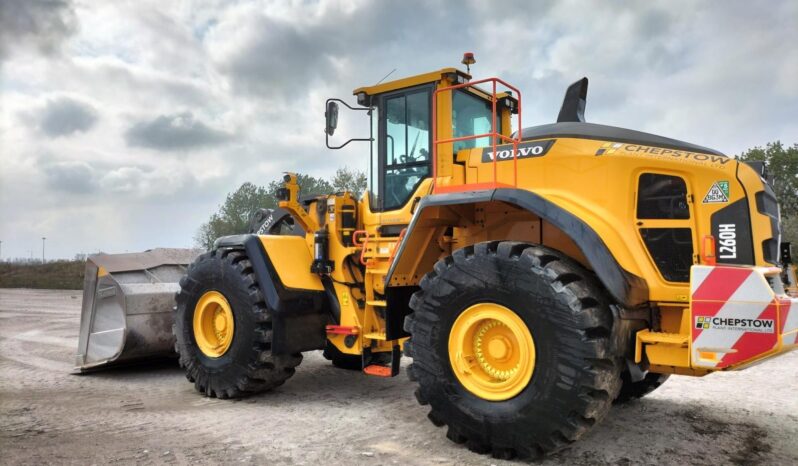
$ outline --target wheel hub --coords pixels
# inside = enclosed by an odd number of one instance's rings
[[[513,341],[515,339],[509,327],[497,319],[485,319],[479,324],[475,333],[473,347],[478,362],[483,371],[495,379],[503,381],[508,379],[519,370],[518,358],[513,358],[513,347],[518,345]]]
[[[231,307],[225,297],[217,291],[208,291],[201,296],[195,307],[193,321],[194,338],[201,352],[210,358],[218,358],[225,354],[233,341],[234,319]]]
[[[504,361],[509,357],[511,348],[509,343],[506,338],[495,338],[489,342],[488,347],[488,353],[490,357],[500,361]]]
[[[481,303],[464,310],[452,326],[449,339],[450,362],[457,378],[470,392],[484,399],[495,401],[506,400],[518,394],[528,384],[534,370],[535,358],[534,344],[530,331],[520,317],[507,307],[493,303]]]

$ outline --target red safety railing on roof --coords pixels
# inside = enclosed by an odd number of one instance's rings
[[[433,192],[436,193],[473,190],[480,189],[489,189],[510,186],[498,182],[498,169],[497,165],[498,159],[496,152],[498,140],[509,142],[513,144],[513,187],[517,187],[517,153],[518,145],[521,141],[521,123],[522,115],[521,94],[518,89],[502,80],[494,77],[436,89],[433,94],[432,102],[433,140],[432,154],[433,166]],[[492,83],[492,92],[491,96],[492,104],[492,132],[474,135],[441,139],[437,139],[437,97],[439,93],[453,91],[457,89],[473,86],[488,82]],[[437,182],[437,167],[438,145],[473,139],[483,138],[490,137],[492,141],[493,155],[493,181],[488,183],[465,183],[461,185],[447,186],[439,186]],[[518,129],[516,138],[502,135],[497,130],[497,83],[516,93],[517,99],[517,115]]]

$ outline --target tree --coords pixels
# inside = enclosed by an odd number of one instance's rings
[[[766,163],[771,185],[775,192],[780,205],[782,220],[782,240],[798,244],[798,144],[794,144],[790,147],[785,148],[779,140],[768,144],[764,147],[755,147],[736,157],[741,161],[762,161]]]
[[[360,171],[351,169],[347,167],[337,169],[332,181],[333,188],[337,192],[348,191],[354,194],[355,198],[358,198],[367,188],[367,178],[365,173]]]
[[[211,249],[215,240],[219,237],[228,235],[246,233],[250,215],[259,208],[275,208],[277,204],[272,192],[263,187],[257,186],[249,182],[244,182],[236,191],[229,193],[217,212],[211,215],[210,220],[201,226],[195,238],[197,245],[207,249]]]
[[[297,174],[297,183],[300,188],[300,196],[304,197],[309,196],[329,194],[335,191],[331,183],[324,179],[302,174]],[[283,182],[282,179],[270,182],[268,188],[270,194],[274,195],[279,188],[283,186]]]
[[[276,208],[278,204],[275,196],[276,190],[282,186],[282,180],[270,182],[267,186],[258,186],[249,182],[243,183],[236,191],[229,193],[217,212],[213,213],[208,221],[201,225],[195,237],[195,242],[200,248],[211,249],[215,240],[221,236],[248,233],[250,215],[260,208]],[[331,183],[324,179],[301,174],[297,174],[297,181],[301,189],[300,196],[307,196],[328,194],[336,191]],[[366,175],[356,173],[355,178]]]

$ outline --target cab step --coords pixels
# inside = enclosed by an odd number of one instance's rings
[[[367,364],[371,359],[371,348],[365,348],[362,353],[363,357],[364,365],[363,371],[366,375],[380,377],[392,377],[397,376],[400,370],[401,352],[399,344],[394,344],[392,348],[390,365],[374,364]]]
[[[384,377],[392,377],[396,374],[392,374],[392,368],[388,366],[384,366],[375,364],[365,367],[363,370],[364,373],[371,376]]]

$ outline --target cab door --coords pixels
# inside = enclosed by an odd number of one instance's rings
[[[425,180],[429,179],[431,170],[431,97],[433,86],[425,85],[379,96],[378,148],[376,173],[372,170],[372,176],[379,176],[377,183],[372,182],[371,210],[377,212],[384,212],[383,217],[387,219],[386,212],[400,210],[416,197],[415,195]],[[409,222],[409,216],[404,222]]]

